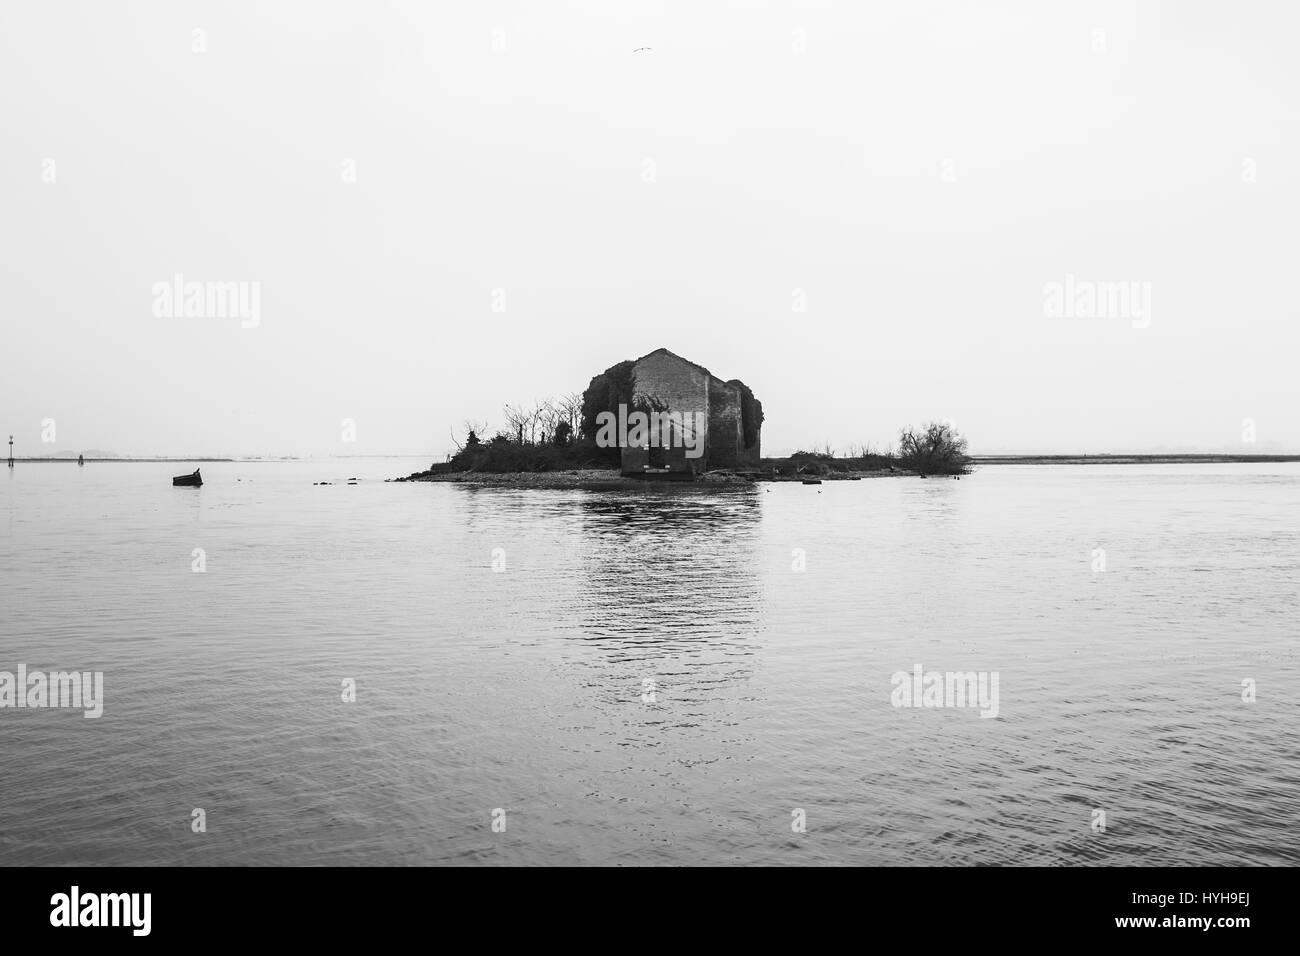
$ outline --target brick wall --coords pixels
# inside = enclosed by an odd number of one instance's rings
[[[655,399],[688,421],[697,413],[703,414],[706,423],[705,449],[703,458],[686,459],[682,449],[669,449],[665,457],[665,464],[674,469],[701,471],[711,468],[753,467],[757,465],[759,449],[757,440],[749,450],[743,446],[742,391],[737,386],[712,377],[688,361],[661,350],[639,359],[634,367],[634,400]],[[649,459],[645,449],[626,449],[622,456],[624,473],[638,473]]]
[[[663,353],[654,353],[638,361],[634,368],[634,392],[636,399],[652,397],[664,402],[670,410],[686,415],[701,411],[707,418],[709,393],[707,376],[685,360]]]

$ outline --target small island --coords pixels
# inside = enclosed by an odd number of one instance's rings
[[[816,451],[799,451],[782,459],[761,456],[762,403],[741,379],[723,380],[704,367],[662,347],[635,360],[625,360],[594,376],[583,393],[538,403],[532,409],[504,407],[506,426],[485,440],[492,429],[486,423],[466,421],[463,440],[452,436],[457,451],[441,462],[396,481],[437,481],[513,487],[611,489],[667,485],[685,489],[752,484],[759,481],[816,482],[902,475],[957,477],[970,472],[966,442],[949,423],[931,423],[919,429],[902,428],[897,453],[856,446],[840,457],[829,447]]]

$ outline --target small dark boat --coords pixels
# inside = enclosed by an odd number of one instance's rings
[[[802,479],[802,484],[809,485],[819,485],[822,483],[821,479]]]
[[[203,482],[198,468],[192,474],[173,477],[173,486],[186,486],[197,487],[202,486]]]

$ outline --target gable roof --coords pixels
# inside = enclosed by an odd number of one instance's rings
[[[648,358],[662,354],[684,363],[703,373],[711,378],[718,379],[708,369],[681,356],[665,348],[659,348],[642,356],[633,362],[633,367]]]

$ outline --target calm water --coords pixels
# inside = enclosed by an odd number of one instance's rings
[[[103,670],[106,704],[98,721],[73,710],[0,709],[0,864],[826,863],[831,864],[1272,864],[1300,862],[1300,466],[991,466],[962,481],[896,479],[670,494],[521,491],[380,482],[423,463],[372,461],[205,464],[202,490],[171,488],[169,464],[21,464],[0,479],[0,670]],[[935,670],[999,672],[999,717],[983,720],[975,710],[891,707],[891,674],[920,664]],[[192,809],[206,810],[207,833],[191,833]],[[206,551],[206,573],[192,572],[194,548]],[[1258,700],[1242,702],[1244,679],[1256,680]],[[356,680],[356,703],[341,701],[346,678]],[[1092,832],[1093,810],[1106,811],[1106,832]],[[807,832],[792,832],[794,810],[805,811]],[[505,810],[506,832],[492,832],[495,808]],[[311,484],[358,475],[357,486]]]

